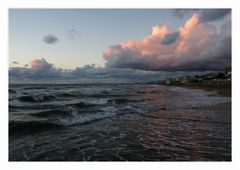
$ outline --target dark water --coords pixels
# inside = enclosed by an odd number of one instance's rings
[[[9,85],[9,160],[14,161],[25,161],[29,160],[34,161],[77,161],[98,160],[102,161],[109,160],[113,161],[121,160],[136,161],[140,160],[149,161],[162,161],[201,160],[227,161],[231,160],[231,110],[221,110],[211,109],[207,106],[212,106],[218,104],[232,102],[230,97],[217,96],[215,92],[192,89],[188,89],[177,87],[169,87],[157,85]]]

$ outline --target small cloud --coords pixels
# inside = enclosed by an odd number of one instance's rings
[[[49,34],[43,37],[43,41],[48,44],[54,44],[58,42],[59,41],[57,37],[56,36],[52,34]]]
[[[19,62],[15,61],[13,61],[12,64],[19,64]]]
[[[81,38],[81,34],[79,33],[78,29],[77,29],[73,27],[74,28],[68,29],[66,34],[67,38],[71,39],[69,40],[77,41]]]

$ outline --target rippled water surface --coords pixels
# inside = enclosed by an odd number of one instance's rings
[[[226,104],[232,102],[230,97],[218,96],[215,92],[177,87],[172,87],[156,85],[9,85],[9,160],[16,161],[20,160],[47,161],[61,160],[70,161],[85,161],[89,160],[98,161],[119,161],[172,161],[191,160],[189,161],[202,160],[227,161],[231,160],[231,109],[218,109],[211,106]]]

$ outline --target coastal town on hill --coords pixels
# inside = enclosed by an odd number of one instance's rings
[[[171,85],[180,86],[192,87],[203,88],[208,88],[227,89],[231,89],[231,68],[229,67],[230,68],[226,68],[224,72],[222,72],[214,73],[214,72],[206,74],[201,75],[185,76],[181,76],[174,78],[169,78],[164,80],[158,81],[153,81],[149,83],[153,84]]]

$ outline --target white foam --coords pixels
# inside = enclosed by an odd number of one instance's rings
[[[103,119],[115,116],[118,114],[118,109],[112,106],[108,106],[101,109],[105,112],[100,112],[92,114],[93,113],[80,114],[76,111],[72,111],[72,117],[68,117],[61,119],[59,119],[59,122],[56,122],[62,124],[66,126],[77,124],[82,124],[90,122],[97,120]]]
[[[101,110],[107,113],[112,113],[120,111],[115,107],[113,106],[106,106],[108,107],[103,107]]]
[[[102,98],[98,98],[100,99],[92,99],[88,101],[87,102],[87,103],[95,105],[99,105],[106,104],[108,100],[109,99]]]
[[[129,105],[127,105],[127,106],[121,109],[121,111],[127,112],[130,113],[128,112],[133,113],[144,113],[145,111],[141,109],[133,107]]]
[[[128,105],[128,106],[125,107],[121,109],[119,109],[113,106],[107,106],[100,109],[104,112],[100,112],[92,113],[81,114],[77,111],[72,110],[71,112],[72,116],[71,117],[67,117],[57,120],[59,121],[54,123],[59,123],[64,125],[67,126],[77,124],[82,124],[90,122],[107,118],[115,116],[120,114],[129,113],[140,113],[144,112],[142,110]]]
[[[80,116],[75,116],[68,118],[60,119],[60,124],[62,124],[66,126],[77,124],[82,124],[90,122],[97,120],[98,120],[110,117],[117,115],[117,113],[116,113],[110,112],[112,113],[99,113],[91,114],[87,114]]]

